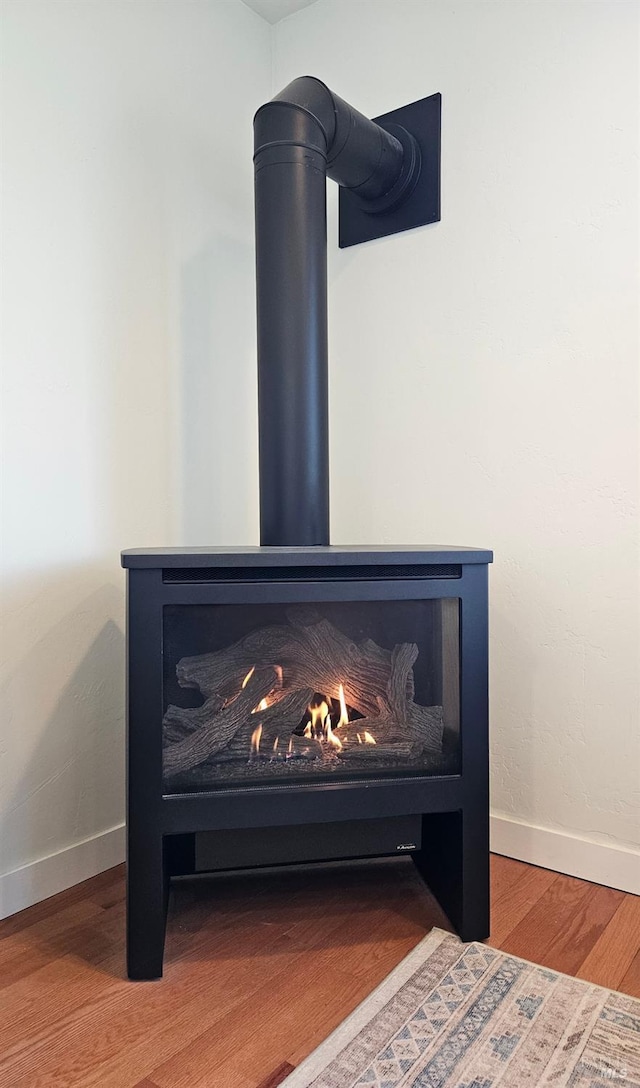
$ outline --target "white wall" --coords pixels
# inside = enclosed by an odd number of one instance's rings
[[[341,252],[336,249],[335,194],[330,197],[331,446],[333,542],[468,543],[495,548],[491,595],[492,783],[496,848],[640,891],[639,858],[623,851],[640,840],[639,562],[637,509],[639,450],[638,397],[638,5],[634,2],[373,0],[322,0],[275,27],[274,81],[279,88],[296,75],[314,73],[370,117],[438,91],[443,95],[442,223]],[[623,849],[617,855],[591,850],[592,867],[571,837]],[[539,827],[567,833],[559,862],[549,837]]]
[[[0,751],[1,873],[0,908],[6,913],[121,859],[123,818],[124,575],[119,566],[120,548],[153,544],[253,542],[257,536],[257,496],[254,340],[252,113],[271,94],[269,26],[238,0],[7,0],[2,7],[3,74],[3,557],[4,617]],[[62,850],[54,864],[38,861]]]

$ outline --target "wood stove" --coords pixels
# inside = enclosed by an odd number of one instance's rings
[[[474,549],[317,547],[126,551],[122,560],[128,570],[129,660],[128,779],[128,953],[131,978],[152,978],[161,975],[167,894],[171,875],[281,862],[408,852],[465,940],[488,936],[487,572],[492,553]]]
[[[407,214],[433,216],[411,205],[421,191],[422,161],[433,149],[435,113],[439,153],[439,95],[369,122],[317,81],[306,77],[293,83],[256,114],[256,208],[261,506],[261,547],[128,550],[121,556],[128,573],[128,783],[127,950],[129,977],[146,980],[162,975],[166,907],[171,876],[242,867],[408,853],[464,939],[483,939],[489,932],[488,853],[487,606],[488,550],[446,547],[333,547],[328,544],[325,174],[338,179],[348,218],[351,199],[356,221],[344,229],[351,245],[365,214],[383,217],[364,236],[368,238],[408,227]],[[397,123],[407,110],[417,137]]]

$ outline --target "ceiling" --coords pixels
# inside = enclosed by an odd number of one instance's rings
[[[271,24],[275,24],[284,18],[316,2],[316,0],[243,0],[243,2]]]

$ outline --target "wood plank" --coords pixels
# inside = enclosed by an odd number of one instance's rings
[[[190,903],[196,925],[185,923],[185,910],[179,912],[181,924],[177,934],[181,949],[175,965],[177,977],[190,976],[192,990],[199,991],[227,943],[231,952],[244,957],[245,978],[240,970],[234,969],[233,982],[240,986],[238,1000],[262,981],[254,959],[247,964],[246,957],[252,951],[255,958],[267,946],[272,956],[265,969],[270,975],[276,967],[274,936],[287,940],[284,949],[288,958],[310,944],[303,931],[296,946],[295,934],[288,933],[296,909],[302,912],[305,933],[315,934],[316,941],[336,926],[331,914],[326,914],[327,895],[310,896],[310,887],[323,881],[333,885],[335,903],[344,889],[336,873],[308,875],[298,873],[289,878],[277,877],[271,895],[262,895],[255,909],[241,882],[231,881],[232,891],[220,915],[211,909],[211,892],[202,881],[178,891]],[[30,1052],[43,1054],[37,1062],[47,1084],[65,1083],[67,1054],[63,1040],[70,1033],[77,1035],[84,1062],[100,1072],[86,1074],[77,1083],[121,1084],[125,1075],[134,1081],[149,1068],[137,1068],[136,1061],[156,1061],[163,1048],[168,1053],[179,1029],[189,1038],[188,1023],[176,1023],[170,1017],[170,1031],[154,1021],[153,1010],[145,1006],[141,1011],[131,997],[132,991],[149,989],[143,984],[137,987],[123,981],[108,988],[101,998],[98,988],[87,1010],[86,1000],[59,1023],[31,1039]],[[11,1070],[12,1084],[27,1083],[37,1085],[35,1065],[18,1052],[5,1067]],[[354,903],[361,899],[363,886],[368,882],[371,894],[380,895],[380,875],[357,873],[353,878]],[[171,932],[167,947],[167,969],[162,991],[169,991],[168,979],[173,964]],[[224,1002],[214,993],[215,1019],[227,1011]],[[192,1019],[195,1031],[201,1030],[202,1016],[199,1011]],[[283,894],[283,883],[298,889],[293,895]],[[217,902],[224,902],[225,890],[217,887]],[[91,1039],[91,1053],[80,1045],[86,1039]],[[248,919],[237,907],[244,898]],[[253,890],[262,886],[254,880],[249,882]],[[309,912],[313,909],[316,915],[322,914],[322,923]],[[393,882],[397,879],[395,872],[386,878]],[[102,951],[99,933],[97,953]],[[262,880],[265,891],[270,882]],[[228,998],[229,978],[224,996]],[[181,996],[180,1022],[183,1016]],[[216,969],[215,982],[221,973]],[[76,1052],[76,1069],[80,1055]]]
[[[124,865],[115,867],[21,911],[0,922],[0,940],[10,936],[34,925],[39,921],[50,918],[53,914],[92,897],[100,896],[102,892],[115,887],[121,890],[124,878]]]
[[[559,874],[550,886],[515,928],[501,944],[502,950],[526,959],[532,959],[543,966],[569,974],[575,974],[612,918],[624,897],[624,893]]]
[[[0,1020],[3,1024],[3,1049],[5,1054],[22,1039],[27,1037],[34,1043],[43,1027],[42,1006],[51,1007],[51,1017],[61,1020],[116,990],[128,991],[132,985],[126,980],[124,951],[125,921],[124,903],[121,898],[115,905],[87,924],[68,931],[50,962],[20,982],[0,992]],[[179,882],[172,893],[165,958],[166,972],[189,951],[197,955],[202,942],[210,941],[210,929],[214,930],[218,941],[223,940],[228,931],[245,933],[245,916],[250,910],[259,886],[256,882],[231,880],[211,889],[208,881]]]
[[[124,975],[124,913],[122,905],[102,912],[98,919],[66,932],[55,955],[45,965],[0,991],[0,1022],[2,1026],[2,1058],[6,1059],[13,1050],[25,1045],[33,1046],[43,1033],[75,1011],[126,985]],[[48,1009],[47,1015],[43,1015],[43,1009]]]
[[[151,1075],[162,1088],[203,1088],[214,1070],[218,1084],[234,1083],[238,1077],[254,1075],[253,1086],[266,1070],[285,1060],[296,1063],[286,1049],[294,1046],[307,1054],[346,1016],[428,931],[434,902],[409,862],[390,863],[371,863],[350,867],[322,867],[283,877],[291,890],[298,885],[296,896],[278,894],[277,907],[282,922],[287,924],[286,937],[299,955],[280,976],[274,972],[267,984],[221,1021],[214,1034],[207,1032],[163,1065],[152,1070]],[[267,898],[267,919],[274,922]],[[361,973],[363,961],[369,964],[367,972]]]
[[[365,869],[347,885],[343,883],[335,900],[323,894],[321,915],[311,928],[305,915],[288,929],[288,935],[301,948],[308,948],[313,952],[314,962],[321,967],[325,962],[328,969],[348,963],[349,974],[367,980],[374,987],[435,925],[452,932],[451,924],[412,866],[395,863],[387,869],[376,866]],[[342,959],[336,963],[334,954],[336,946],[340,947]]]
[[[283,1062],[264,1079],[257,1086],[257,1088],[278,1088],[290,1073],[294,1071],[294,1067],[287,1061]]]
[[[559,875],[549,870],[533,868],[518,862],[515,868],[512,859],[500,859],[493,860],[492,871],[491,936],[485,943],[499,949],[502,944],[557,879]],[[503,862],[511,862],[507,865],[502,865]]]
[[[313,1049],[359,1002],[370,988],[336,968],[330,971],[324,963],[321,969],[310,963],[308,954],[303,952],[289,970],[275,975],[246,1001],[231,1011],[218,1023],[216,1033],[205,1032],[161,1066],[156,1066],[150,1074],[161,1088],[209,1088],[211,1082],[226,1086],[236,1076],[254,1077],[254,1084],[270,1069],[286,1060],[293,1065],[289,1051],[302,1043],[305,1051]]]
[[[618,989],[631,966],[635,956],[640,948],[640,897],[627,894],[607,926],[576,973],[576,977],[613,989]]]
[[[102,1000],[109,1003],[116,994],[127,1005],[131,994],[137,992],[140,998],[154,988],[127,982],[124,971],[124,912],[122,903],[105,912],[99,924],[67,933],[67,947],[60,948],[61,956],[46,968],[0,994],[0,1018],[4,1019],[3,1036],[5,1056],[26,1037],[34,1047],[54,1025],[66,1024],[65,1030],[71,1030],[75,1015],[92,1008]],[[212,929],[220,954],[242,945],[246,927],[237,882],[231,880],[230,887],[217,889],[214,903],[205,881],[177,887],[173,898],[178,900],[178,909],[171,911],[165,963],[165,982],[175,960],[182,971],[189,970],[190,957],[206,956],[201,947],[211,940]],[[245,909],[249,911],[254,892],[245,890]],[[51,1013],[43,1024],[42,1006],[50,1008]]]
[[[233,934],[217,959],[203,958],[189,950],[160,983],[126,983],[41,1032],[35,1043],[19,1049],[0,1064],[0,1075],[14,1088],[64,1088],[71,1084],[79,1087],[121,1088],[144,1077],[157,1062],[166,1059],[182,1046],[187,1045],[205,1029],[210,1031],[220,1019],[276,973],[286,970],[293,957],[284,934],[270,945],[268,956],[264,954],[263,933],[244,933],[241,943]]]
[[[56,912],[47,918],[42,918],[29,927],[24,928],[4,937],[0,943],[0,989],[5,988],[51,962],[70,939],[69,934],[93,919],[98,920],[104,913],[104,909],[89,899],[73,904],[62,910]]]
[[[497,854],[490,854],[491,887],[492,898],[500,896],[530,868],[526,863]]]
[[[636,954],[629,968],[622,979],[619,986],[620,991],[624,993],[640,999],[640,949]]]

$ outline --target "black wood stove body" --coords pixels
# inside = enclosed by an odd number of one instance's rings
[[[487,551],[451,548],[372,549],[319,547],[127,551],[122,557],[128,573],[128,961],[130,978],[154,978],[162,974],[166,904],[172,874],[332,858],[409,853],[464,940],[481,939],[489,934],[487,672]],[[215,658],[226,644],[240,645],[251,631],[286,627],[285,618],[303,607],[344,633],[352,646],[374,641],[391,656],[400,639],[417,646],[415,701],[437,707],[443,729],[435,747],[414,748],[418,756],[376,758],[383,744],[358,743],[362,716],[352,707],[348,681],[344,686],[354,740],[350,752],[366,751],[370,763],[327,752],[326,737],[312,737],[306,744],[319,750],[319,758],[287,757],[290,738],[304,745],[304,720],[278,724],[281,753],[274,753],[271,739],[263,754],[250,751],[259,711],[249,706],[243,725],[247,742],[235,761],[216,761],[216,755],[188,769],[163,769],[163,753],[186,742],[177,738],[167,745],[166,724],[175,726],[176,670],[179,662]],[[234,667],[230,699],[238,701],[243,677],[254,666],[252,645]],[[193,687],[186,687],[187,721],[204,699]],[[416,675],[421,655],[427,660],[424,675]],[[260,704],[263,689],[256,689],[250,700]],[[376,733],[375,716],[367,717],[371,732]],[[332,731],[339,738],[346,725]]]
[[[341,245],[351,245],[439,219],[439,94],[370,122],[313,78],[304,76],[259,110],[255,120],[255,145],[261,547],[137,549],[122,553],[128,577],[127,948],[129,977],[147,979],[161,977],[168,892],[172,876],[276,864],[409,854],[465,941],[489,934],[488,824],[487,574],[492,552],[475,548],[329,546],[326,264],[326,175],[340,182]]]

